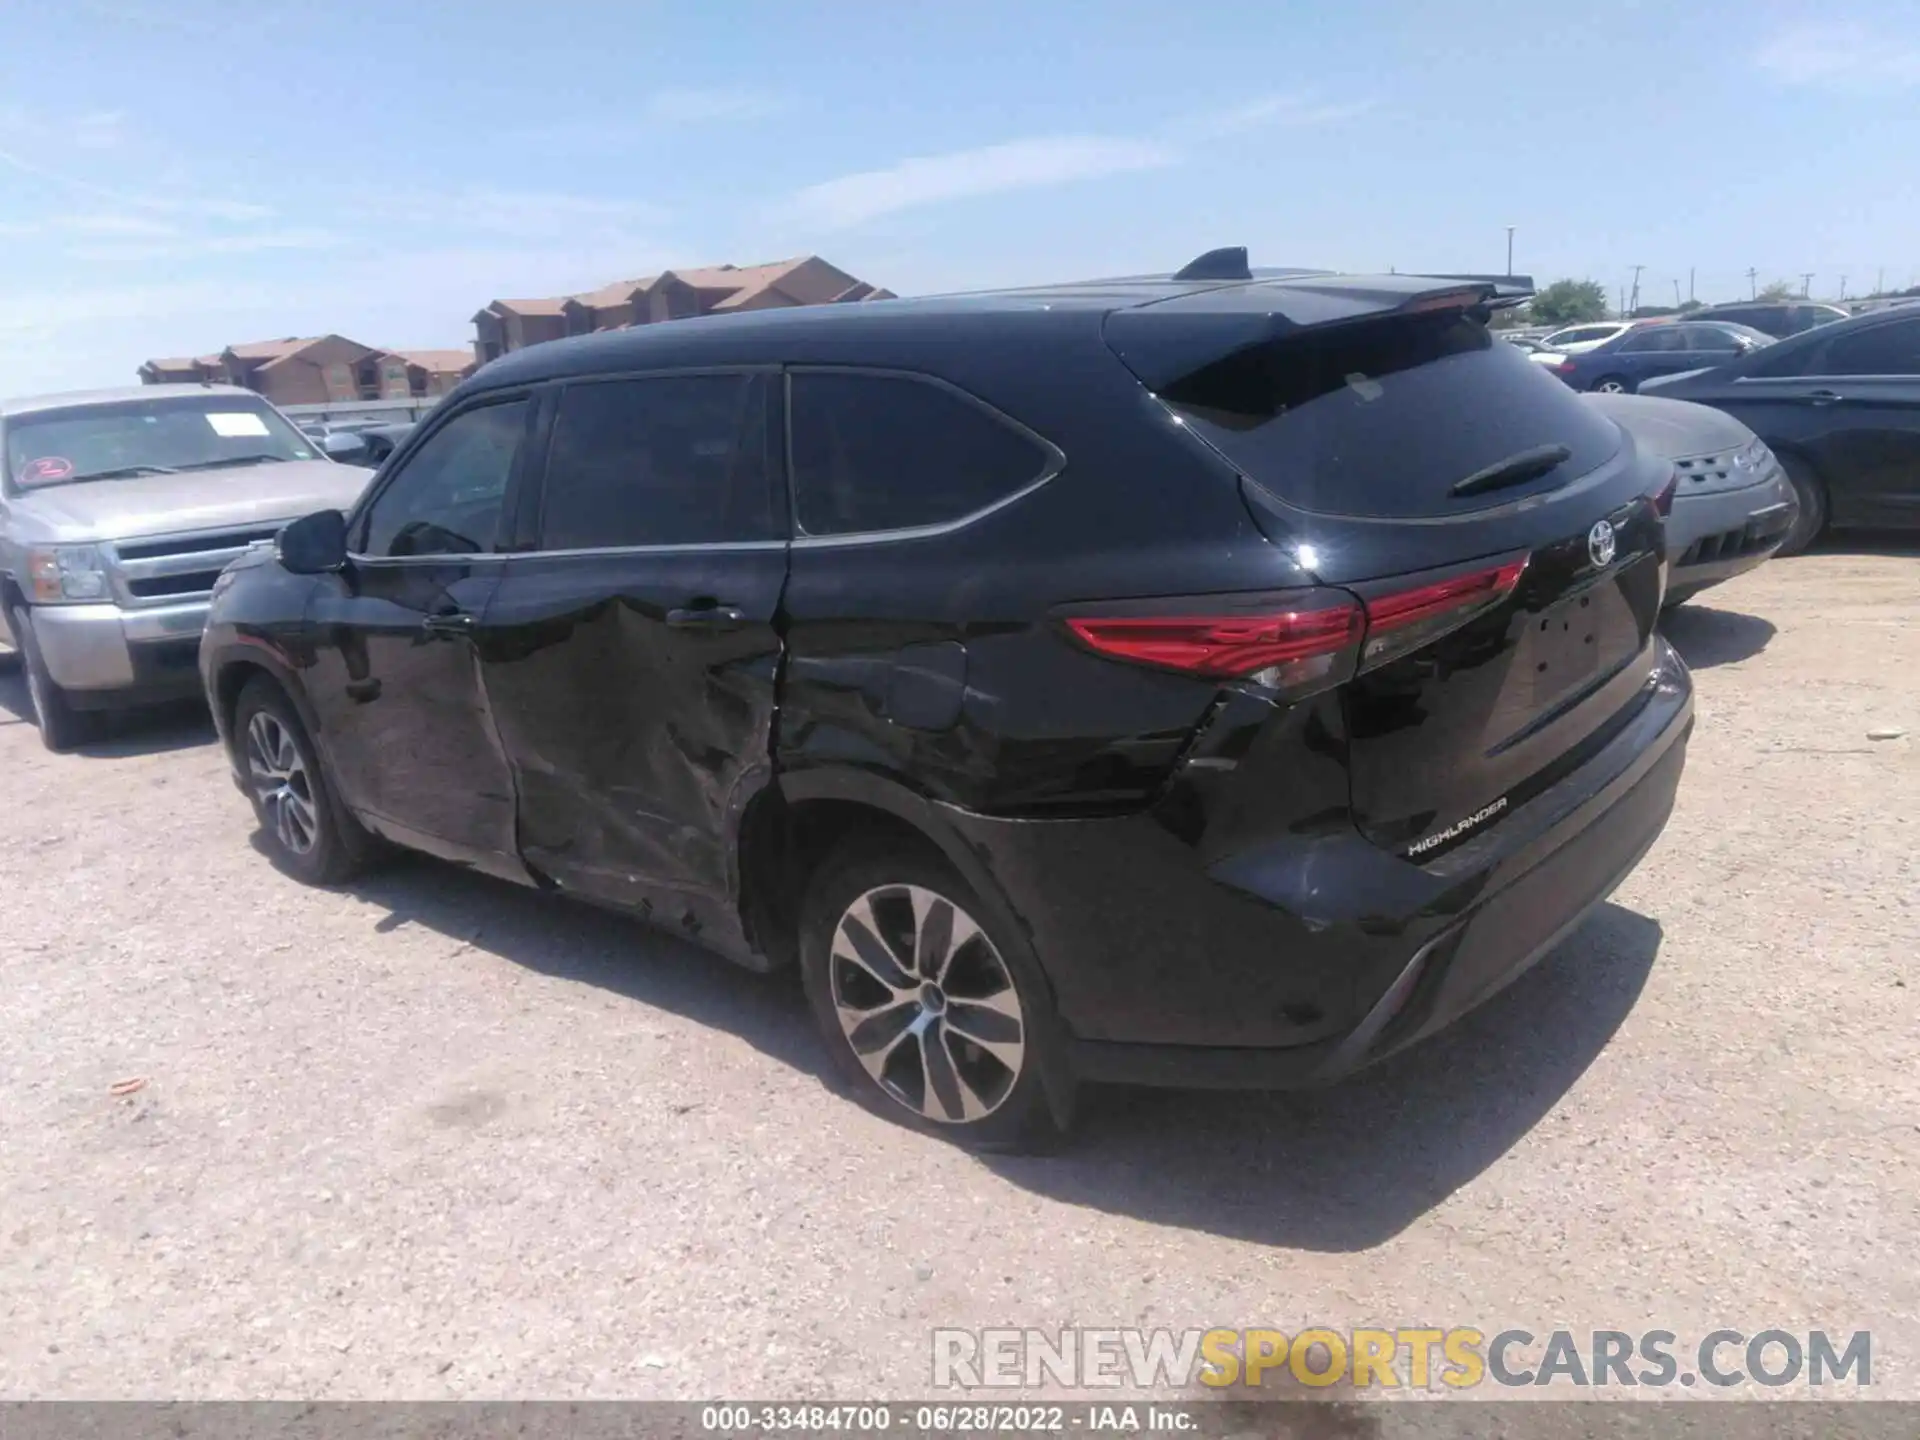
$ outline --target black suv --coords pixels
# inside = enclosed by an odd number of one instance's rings
[[[1669,816],[1692,722],[1690,677],[1656,631],[1671,476],[1580,397],[1485,329],[1488,286],[1415,276],[1251,276],[1242,262],[1154,278],[690,320],[535,346],[490,364],[435,408],[350,514],[311,515],[221,577],[200,660],[216,721],[275,858],[304,880],[339,881],[384,838],[514,879],[626,909],[757,969],[796,963],[838,1070],[875,1106],[911,1124],[989,1146],[1040,1143],[1065,1126],[1078,1080],[1275,1087],[1336,1077],[1427,1034],[1495,991],[1564,935],[1632,869]]]

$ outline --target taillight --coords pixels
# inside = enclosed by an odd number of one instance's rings
[[[1567,359],[1559,362],[1549,367],[1555,373],[1563,376],[1571,374],[1576,370],[1577,366],[1573,360]]]
[[[1354,597],[1340,590],[1318,589],[1246,597],[1202,597],[1081,607],[1064,622],[1081,644],[1104,656],[1215,679],[1249,679],[1275,689],[1304,693],[1343,681],[1351,675],[1365,623],[1364,611]]]
[[[1481,568],[1401,589],[1390,588],[1397,582],[1389,581],[1362,587],[1369,625],[1358,669],[1367,671],[1427,644],[1502,602],[1514,591],[1530,560],[1523,555],[1490,567]]]
[[[1524,555],[1498,564],[1412,584],[1384,580],[1361,586],[1359,597],[1331,587],[1266,595],[1127,602],[1077,608],[1064,624],[1085,647],[1107,657],[1212,679],[1245,679],[1298,696],[1324,689],[1431,642],[1505,600],[1515,588],[1529,561]]]

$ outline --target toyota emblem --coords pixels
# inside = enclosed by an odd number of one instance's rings
[[[1612,562],[1616,553],[1616,538],[1614,528],[1609,521],[1603,519],[1594,524],[1587,537],[1589,556],[1594,566],[1604,568]]]

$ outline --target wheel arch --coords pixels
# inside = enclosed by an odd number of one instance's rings
[[[297,713],[314,746],[323,749],[324,742],[316,716],[302,686],[298,683],[291,668],[274,652],[262,646],[238,645],[224,649],[209,666],[209,700],[218,729],[230,753],[235,753],[236,738],[233,732],[233,723],[240,696],[247,683],[256,676],[264,676],[285,694]]]
[[[866,771],[828,767],[781,777],[754,796],[743,815],[737,839],[736,893],[742,921],[755,948],[778,966],[796,961],[798,920],[808,885],[826,858],[850,836],[866,833],[925,848],[953,867],[969,887],[1006,913],[1012,910],[987,869],[943,815],[943,806],[894,780]]]

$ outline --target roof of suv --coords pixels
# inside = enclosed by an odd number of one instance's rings
[[[39,411],[111,404],[173,396],[198,395],[226,395],[253,400],[260,398],[254,391],[228,385],[188,383],[182,384],[141,385],[84,391],[60,392],[0,400],[0,417],[16,416]]]
[[[1238,279],[1186,279],[1168,275],[1117,278],[844,305],[823,305],[694,318],[551,342],[515,351],[483,367],[462,389],[488,389],[598,371],[639,370],[683,363],[766,364],[785,358],[825,363],[861,363],[856,344],[881,340],[890,346],[951,343],[957,326],[978,342],[1012,332],[1030,334],[1043,317],[1078,318],[1093,327],[1117,311],[1144,311],[1241,323],[1273,333],[1395,311],[1429,297],[1494,291],[1490,277],[1346,274],[1301,270],[1260,270]]]
[[[1721,302],[1701,307],[1693,313],[1696,318],[1709,318],[1718,312],[1727,311],[1786,310],[1796,308],[1807,308],[1831,311],[1837,315],[1846,315],[1848,311],[1827,302],[1796,297],[1791,299],[1761,301],[1756,299],[1745,302]]]

